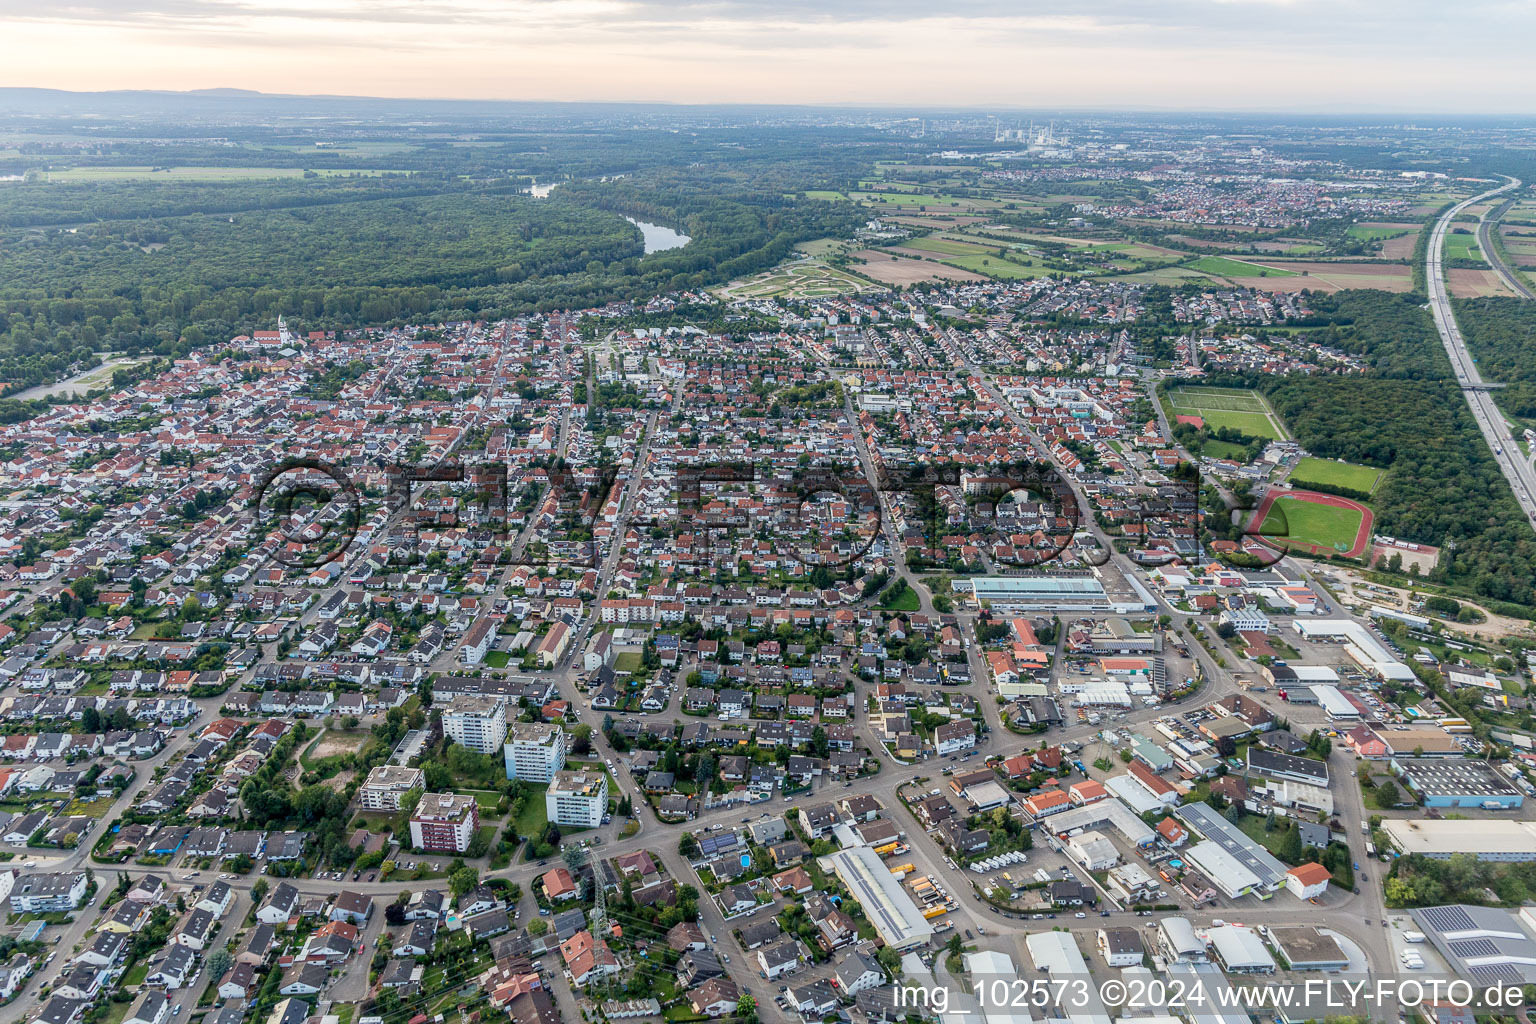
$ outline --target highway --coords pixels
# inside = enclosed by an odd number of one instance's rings
[[[1506,184],[1458,203],[1443,215],[1433,228],[1426,253],[1426,277],[1430,309],[1455,373],[1457,382],[1501,470],[1509,482],[1522,511],[1536,529],[1536,470],[1524,459],[1478,370],[1455,319],[1444,277],[1443,252],[1445,237],[1456,217],[1469,206],[1518,187],[1523,183],[1511,177]]]
[[[1509,200],[1485,212],[1481,219],[1478,232],[1478,245],[1484,257],[1506,286],[1516,295],[1527,300],[1536,299],[1536,293],[1526,284],[1517,270],[1506,263],[1494,247],[1492,235],[1497,228],[1498,221],[1507,211],[1514,200]]]

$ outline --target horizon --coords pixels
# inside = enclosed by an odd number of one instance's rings
[[[961,0],[941,15],[915,4],[842,0],[832,9],[784,0],[767,9],[735,0],[667,5],[645,0],[432,0],[407,6],[383,0],[327,0],[308,9],[224,0],[93,0],[41,12],[10,3],[11,50],[0,86],[81,92],[246,90],[271,95],[461,102],[698,104],[701,95],[716,105],[1236,113],[1334,113],[1341,108],[1375,115],[1531,115],[1523,40],[1536,36],[1536,8],[1480,0],[1452,11],[1439,5],[1323,4],[1318,0],[1180,0],[1152,11],[1103,0],[1064,13]]]

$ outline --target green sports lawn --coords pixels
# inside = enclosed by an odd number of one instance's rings
[[[1304,486],[1308,484],[1343,487],[1363,493],[1371,493],[1379,480],[1382,471],[1374,468],[1312,457],[1307,457],[1300,461],[1290,475],[1290,482],[1295,486]]]
[[[1281,440],[1287,436],[1278,418],[1271,414],[1265,401],[1257,392],[1246,389],[1226,389],[1195,386],[1174,388],[1168,394],[1174,414],[1201,416],[1210,428],[1230,427],[1249,435]]]
[[[1270,542],[1282,544],[1289,540],[1312,544],[1325,549],[1348,550],[1354,543],[1362,521],[1362,513],[1356,509],[1341,508],[1319,504],[1292,497],[1282,497],[1277,499],[1261,526],[1261,532]]]

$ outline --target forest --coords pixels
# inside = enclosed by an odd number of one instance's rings
[[[490,318],[647,298],[661,291],[701,288],[775,265],[801,240],[850,235],[865,219],[852,204],[797,198],[798,194],[865,166],[854,150],[814,145],[803,132],[763,133],[751,145],[723,146],[723,128],[711,149],[699,136],[680,141],[671,132],[532,133],[491,146],[400,145],[340,155],[272,145],[151,147],[128,142],[70,154],[77,165],[312,166],[315,162],[394,169],[402,173],[213,181],[202,179],[50,181],[37,177],[0,189],[0,376],[12,390],[57,378],[99,349],[172,355],[272,324],[280,312],[305,329],[329,329],[421,319]],[[693,238],[687,246],[645,256],[640,234],[625,215],[678,227]],[[533,176],[568,179],[547,198],[531,198],[525,190]],[[596,170],[626,172],[600,181],[575,177]],[[694,159],[672,167],[684,150]]]
[[[1518,298],[1488,298],[1456,300],[1454,304],[1457,321],[1485,379],[1508,385],[1494,392],[1495,403],[1508,415],[1523,420],[1527,425],[1536,429],[1536,304]]]

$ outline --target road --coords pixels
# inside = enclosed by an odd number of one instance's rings
[[[1522,458],[1521,453],[1483,380],[1456,321],[1444,277],[1443,254],[1445,237],[1456,217],[1469,206],[1516,188],[1523,183],[1511,177],[1507,183],[1456,204],[1435,223],[1427,248],[1426,275],[1430,309],[1451,363],[1458,383],[1477,423],[1492,451],[1501,471],[1509,482],[1521,510],[1536,529],[1536,469]]]
[[[1536,292],[1529,287],[1517,270],[1506,263],[1493,244],[1493,234],[1497,229],[1497,224],[1515,200],[1511,199],[1501,203],[1498,207],[1487,210],[1482,216],[1478,231],[1478,245],[1485,258],[1507,287],[1518,296],[1526,300],[1536,299]]]

